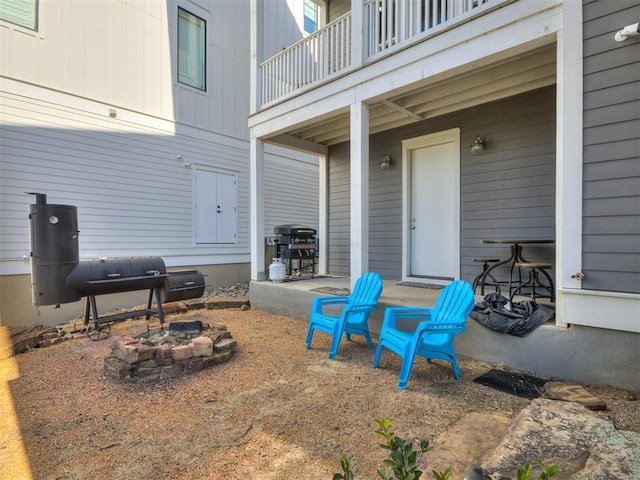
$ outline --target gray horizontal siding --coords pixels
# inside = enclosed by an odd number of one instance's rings
[[[619,0],[615,2],[583,1],[584,34],[584,92],[583,253],[584,288],[599,290],[640,293],[640,62],[638,39],[629,39],[624,42],[616,42],[613,37],[617,30],[640,19],[640,4],[632,0]]]
[[[481,238],[504,237],[555,237],[555,89],[551,87],[404,127],[370,137],[369,261],[371,270],[378,271],[385,279],[401,279],[402,266],[402,140],[456,127],[461,128],[461,277],[471,281],[482,267],[471,259],[477,256],[494,255],[504,259],[509,253],[509,246],[482,244]],[[349,144],[334,145],[330,150],[329,200],[329,272],[339,274],[349,274]],[[531,259],[555,262],[554,245],[540,246],[525,246],[526,255]],[[486,138],[487,146],[483,153],[475,156],[470,154],[468,147],[479,133]],[[393,160],[391,168],[384,171],[378,167],[379,158],[389,153]],[[498,273],[504,278],[506,269]]]
[[[349,200],[350,196],[349,171],[349,144],[345,143],[332,148],[329,157],[328,187],[329,191],[328,220],[328,252],[328,273],[349,275],[350,253],[350,211]]]
[[[5,122],[0,128],[0,260],[15,263],[28,272],[28,264],[20,259],[30,252],[27,211],[34,198],[24,192],[39,192],[47,194],[49,203],[75,205],[78,209],[81,257],[161,255],[171,261],[170,257],[191,257],[196,264],[231,263],[249,255],[249,145],[246,141],[180,127],[173,133],[139,123],[117,123],[108,116],[94,114],[87,110],[30,99],[3,92],[0,96],[0,104]],[[273,231],[273,225],[280,223],[305,223],[318,228],[318,173],[317,158],[267,145],[265,156],[265,224]],[[194,245],[194,171],[200,168],[237,176],[237,244]],[[185,160],[192,168],[185,168]]]
[[[265,153],[264,186],[264,214],[265,236],[274,236],[274,226],[284,224],[301,224],[310,228],[318,229],[319,221],[319,181],[317,160],[293,159],[283,155],[296,155],[296,152],[283,152],[279,154]]]
[[[345,14],[351,11],[351,0],[332,0],[328,2],[328,22],[332,21]]]
[[[49,203],[77,205],[80,232],[81,256],[186,255],[192,252],[192,172],[175,159],[176,151],[195,164],[210,166],[215,155],[215,166],[239,174],[239,199],[248,198],[248,173],[243,166],[247,153],[233,148],[214,145],[210,142],[140,131],[135,133],[85,130],[50,125],[52,128],[16,126],[3,126],[2,163],[0,167],[0,187],[2,199],[0,257],[11,261],[30,251],[27,206],[35,200],[24,192],[47,193]],[[226,253],[246,253],[248,246],[248,204],[240,199],[238,215],[239,227],[237,245],[224,247]]]

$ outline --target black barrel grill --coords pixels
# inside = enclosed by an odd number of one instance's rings
[[[316,231],[315,229],[295,224],[289,224],[285,225],[279,225],[274,227],[276,251],[276,256],[285,260],[285,264],[287,268],[287,275],[294,276],[294,270],[293,265],[295,260],[298,266],[297,274],[300,275],[304,272],[308,272],[313,276],[315,272],[316,252]]]
[[[99,338],[108,336],[111,322],[144,315],[149,319],[151,315],[157,313],[163,325],[164,315],[162,310],[161,291],[167,277],[166,267],[163,260],[159,257],[140,257],[138,258],[119,258],[81,261],[67,278],[66,282],[68,287],[86,297],[84,324],[85,328],[89,326],[91,317],[93,320],[93,329],[86,332],[92,336]],[[96,296],[100,295],[126,292],[149,289],[148,303],[146,309],[101,316],[98,315]],[[153,297],[155,293],[156,299],[156,310],[152,309]]]
[[[204,293],[205,289],[204,275],[199,270],[185,270],[183,271],[177,271],[169,272],[166,280],[164,283],[162,293],[162,302],[165,303],[201,297]]]
[[[159,257],[145,257],[119,258],[79,261],[77,210],[74,206],[46,204],[46,195],[36,193],[36,204],[30,205],[29,214],[31,233],[31,263],[33,302],[36,306],[69,303],[87,297],[83,325],[91,339],[97,340],[109,336],[110,322],[145,315],[148,320],[152,314],[158,314],[161,324],[165,323],[161,303],[200,297],[205,293],[204,275],[196,270],[167,272],[163,259]],[[149,290],[147,309],[102,316],[98,315],[96,295],[130,292],[139,290]],[[156,298],[156,310],[152,309],[154,293]]]

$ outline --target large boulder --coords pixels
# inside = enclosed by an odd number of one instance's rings
[[[549,399],[535,399],[514,419],[506,436],[490,457],[481,464],[486,472],[498,479],[501,475],[515,478],[515,470],[521,465],[538,459],[546,464],[557,464],[563,470],[553,479],[566,480],[640,479],[640,434],[628,431],[617,430],[613,423],[603,415],[575,402],[568,402]]]
[[[23,353],[33,348],[38,347],[46,336],[51,337],[57,337],[59,334],[58,330],[54,327],[37,324],[22,326],[0,327],[0,359],[5,359],[18,354]]]

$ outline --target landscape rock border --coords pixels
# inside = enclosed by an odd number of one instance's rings
[[[122,336],[112,341],[111,355],[105,358],[103,371],[107,377],[115,380],[140,381],[162,380],[200,371],[213,366],[229,361],[232,357],[237,344],[224,324],[216,323],[184,345],[147,345],[141,342],[143,337],[161,329],[160,323],[148,327],[146,332]]]

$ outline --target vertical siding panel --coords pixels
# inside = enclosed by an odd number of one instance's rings
[[[193,98],[193,104],[192,108],[193,112],[193,125],[203,128],[207,128],[209,123],[210,95],[206,93],[203,93],[198,91],[194,91]],[[225,128],[221,128],[222,131],[229,134],[233,134],[233,131]],[[230,118],[230,125],[235,125],[232,118]]]
[[[122,106],[126,104],[125,94],[126,90],[126,82],[127,70],[125,62],[126,56],[126,37],[123,33],[126,27],[126,5],[121,2],[107,2],[105,15],[107,27],[106,36],[106,42],[108,46],[106,50],[105,59],[106,66],[105,71],[106,90],[105,95],[105,101],[114,105]]]
[[[162,103],[161,98],[163,87],[162,82],[158,81],[162,76],[162,60],[161,62],[162,44],[161,39],[165,33],[162,29],[167,27],[161,23],[161,19],[147,11],[143,18],[144,25],[143,56],[144,60],[143,67],[144,70],[143,77],[144,86],[143,91],[143,107],[144,111],[151,115],[160,116],[162,112]]]
[[[104,98],[106,93],[106,30],[107,26],[105,22],[106,9],[105,0],[94,0],[96,1],[86,3],[84,10],[84,18],[82,24],[84,41],[82,46],[83,50],[82,60],[83,66],[83,95],[92,98]]]
[[[0,25],[0,71],[5,72],[9,72],[10,68],[9,66],[12,59],[10,52],[10,43],[14,37],[13,32],[8,26],[4,25]]]
[[[64,91],[77,94],[82,94],[83,80],[82,62],[77,61],[84,57],[83,49],[84,39],[82,26],[84,19],[84,2],[63,2],[59,3],[62,14],[61,18],[62,40],[61,44],[62,56],[61,60],[62,70],[62,82],[61,86]]]
[[[224,99],[222,94],[224,90],[224,69],[221,67],[222,61],[221,47],[216,44],[212,44],[209,49],[210,51],[208,57],[211,65],[208,67],[209,77],[208,85],[209,87],[209,96],[212,102],[221,106]],[[221,107],[210,113],[209,123],[210,129],[218,131],[224,122],[225,112]]]
[[[135,4],[127,3],[126,10],[126,21],[125,32],[126,38],[125,61],[125,70],[126,74],[125,87],[125,97],[127,107],[139,111],[143,111],[143,103],[144,93],[143,84],[144,72],[143,68],[144,62],[144,55],[143,51],[144,41],[143,33],[144,23],[144,16],[143,12],[139,7],[143,4]]]
[[[170,4],[163,3],[160,13],[161,28],[162,28],[159,51],[161,55],[161,96],[162,108],[161,117],[171,121],[175,119],[173,91],[173,85],[175,76],[174,71],[175,60],[173,54],[173,48],[172,43],[175,37],[172,24],[169,20],[169,12]]]
[[[33,34],[18,30],[17,30],[13,36],[12,47],[13,48],[24,53],[21,55],[11,55],[12,60],[11,69],[19,76],[23,78],[36,79],[36,63],[37,59],[35,37]]]

